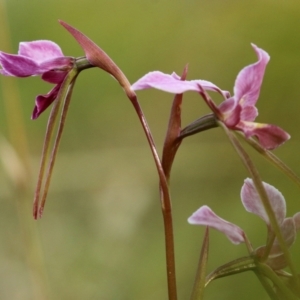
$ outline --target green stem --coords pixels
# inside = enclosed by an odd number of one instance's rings
[[[78,74],[77,73],[70,84],[64,104],[62,110],[62,112],[56,137],[48,167],[43,193],[38,213],[39,218],[41,218],[43,213],[44,208],[47,196],[53,170],[57,153],[61,139],[68,110],[68,109],[71,99],[73,88]]]
[[[40,193],[43,186],[43,182],[45,170],[48,159],[50,149],[50,145],[52,138],[57,119],[61,104],[65,99],[68,92],[69,87],[72,82],[76,77],[78,75],[78,71],[75,66],[67,75],[62,84],[56,99],[53,105],[48,121],[45,137],[42,153],[38,178],[33,205],[33,215],[36,220],[39,216],[39,211]]]
[[[265,276],[264,276],[259,272],[255,268],[254,272],[267,293],[272,300],[280,300],[279,296],[276,294],[273,288],[270,284],[270,283]]]
[[[262,274],[268,278],[277,286],[280,291],[284,296],[284,299],[289,300],[294,300],[298,299],[284,283],[275,273],[270,267],[265,264],[264,264],[257,262],[257,271]]]
[[[300,178],[283,162],[274,154],[270,151],[263,148],[257,141],[252,138],[246,138],[244,134],[240,132],[237,133],[241,136],[242,136],[245,141],[250,145],[266,159],[273,164],[280,170],[285,174],[295,183],[300,187]]]
[[[272,208],[266,192],[263,186],[262,181],[258,172],[256,168],[252,162],[249,156],[245,151],[235,136],[223,123],[219,121],[219,124],[223,129],[227,135],[233,146],[236,151],[240,157],[243,163],[250,174],[257,191],[260,196],[262,202],[266,212],[268,216],[273,230],[279,242],[282,251],[293,275],[295,281],[297,281],[297,273],[295,268],[292,262],[289,251],[286,245],[284,240],[279,226],[276,219],[274,212]]]

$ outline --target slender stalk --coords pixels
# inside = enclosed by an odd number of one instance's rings
[[[265,264],[262,264],[258,262],[257,265],[257,271],[270,279],[277,287],[284,296],[284,299],[289,300],[295,300],[299,299],[299,298],[295,296],[292,292],[284,283],[275,273],[270,267]]]
[[[55,127],[59,111],[62,103],[65,99],[70,85],[75,78],[78,74],[78,70],[74,67],[68,74],[64,80],[57,96],[57,98],[54,103],[49,117],[47,127],[42,153],[38,178],[33,205],[33,215],[36,220],[39,216],[39,211],[40,193],[43,187],[43,182],[45,171],[46,166],[48,159],[50,149],[50,145]]]
[[[67,114],[71,98],[74,85],[76,80],[77,74],[70,85],[68,91],[62,110],[62,112],[58,129],[50,159],[48,168],[44,187],[40,205],[39,207],[38,214],[39,218],[43,217],[42,216],[47,196],[50,183],[54,165],[57,153],[62,135]]]
[[[160,195],[162,211],[164,223],[165,236],[166,258],[167,277],[168,285],[168,292],[169,300],[176,300],[177,298],[176,276],[175,267],[174,239],[173,230],[172,213],[172,209],[170,195],[168,185],[154,141],[151,132],[141,108],[139,104],[136,96],[135,95],[129,98],[135,109],[140,121],[146,136],[154,159],[158,173],[160,182]]]
[[[266,277],[261,274],[261,273],[256,270],[254,270],[254,272],[259,280],[261,284],[264,288],[266,292],[267,292],[269,297],[273,300],[280,300],[279,296],[276,294],[273,288],[270,284],[270,283]]]
[[[244,134],[240,132],[238,132],[240,136],[242,136],[245,141],[250,145],[258,152],[263,155],[263,157],[273,164],[280,170],[285,174],[295,183],[300,187],[300,178],[283,162],[274,154],[270,151],[265,149],[255,140],[251,137],[252,138],[246,138]]]
[[[234,148],[237,152],[246,168],[250,174],[258,193],[259,193],[262,202],[270,221],[273,230],[279,242],[282,251],[293,275],[294,280],[297,282],[297,272],[294,266],[288,249],[283,238],[281,231],[276,219],[274,212],[272,208],[266,192],[263,186],[262,181],[258,172],[247,153],[246,153],[235,136],[222,122],[218,122],[219,124],[224,130],[232,144]]]

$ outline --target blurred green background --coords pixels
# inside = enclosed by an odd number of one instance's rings
[[[31,207],[49,109],[36,121],[30,121],[35,96],[50,91],[50,85],[35,77],[26,79],[2,78],[1,99],[5,97],[4,87],[15,85],[9,93],[20,93],[22,114],[27,135],[32,169],[31,189],[25,193],[17,191],[4,168],[0,168],[0,299],[55,299],[59,300],[100,299],[126,300],[137,299],[167,299],[163,227],[159,201],[157,173],[145,137],[133,109],[116,81],[99,69],[92,69],[81,73],[76,84],[43,218],[36,222],[31,218]],[[206,79],[231,92],[238,72],[245,66],[256,61],[251,42],[266,50],[271,56],[257,106],[260,112],[257,121],[279,125],[291,134],[292,139],[274,153],[280,157],[299,174],[300,118],[300,2],[296,0],[172,0],[132,1],[95,0],[75,1],[1,0],[0,5],[5,17],[0,18],[0,50],[16,53],[20,41],[48,39],[59,44],[65,55],[80,56],[84,54],[76,42],[56,20],[62,19],[85,33],[107,52],[133,82],[149,71],[156,70],[181,73],[185,64],[189,64],[188,79]],[[244,229],[255,247],[265,243],[266,229],[259,218],[244,211],[240,201],[240,189],[247,174],[221,129],[214,129],[184,140],[176,158],[171,179],[174,220],[179,300],[189,298],[195,274],[204,228],[188,225],[186,219],[203,204],[207,204],[224,218],[237,224]],[[206,290],[205,299],[269,299],[253,273],[245,273],[215,281]],[[139,99],[150,125],[158,147],[161,151],[173,95],[152,90],[138,92]],[[300,210],[300,190],[283,175],[251,149],[246,147],[260,170],[263,180],[277,187],[287,199],[288,216]],[[235,246],[218,232],[211,231],[209,271],[230,260],[246,255],[245,245]],[[185,93],[183,107],[183,126],[210,111],[196,93]],[[8,124],[14,111],[7,112],[5,101],[0,101],[0,133],[9,140]],[[300,270],[300,240],[292,247],[292,257]],[[9,26],[11,44],[4,43],[4,28]],[[14,132],[18,140],[24,137],[24,133]],[[2,151],[2,158],[7,161],[8,157]]]

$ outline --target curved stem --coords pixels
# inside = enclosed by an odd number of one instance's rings
[[[138,102],[136,95],[129,98],[135,109],[141,123],[149,144],[156,166],[159,177],[160,183],[160,194],[161,206],[163,215],[165,236],[166,257],[166,261],[167,275],[169,300],[176,300],[177,298],[176,276],[175,267],[174,239],[173,230],[172,211],[171,200],[168,185],[162,166],[151,132],[141,108]]]
[[[275,284],[284,296],[284,299],[289,300],[294,300],[298,299],[292,292],[284,283],[275,273],[270,267],[265,264],[264,264],[257,262],[257,272],[265,276],[271,280],[273,284]]]

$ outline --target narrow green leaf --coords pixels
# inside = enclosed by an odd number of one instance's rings
[[[209,229],[207,226],[205,232],[202,247],[198,264],[198,267],[196,276],[192,293],[191,298],[191,300],[202,300],[203,298],[205,286],[206,273],[208,257],[209,249]]]

